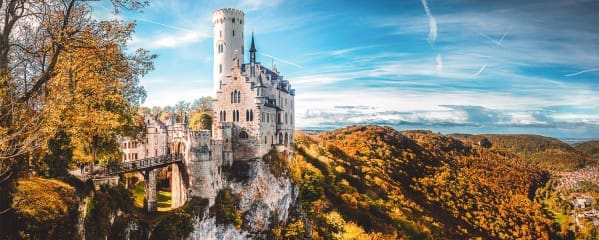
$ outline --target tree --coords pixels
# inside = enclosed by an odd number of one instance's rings
[[[188,115],[190,103],[184,101],[180,101],[176,104],[175,109],[176,107],[176,114],[177,122],[183,122],[185,119],[187,113]]]
[[[138,50],[133,56],[124,54],[126,42],[129,38],[134,25],[116,21],[108,22],[99,22],[91,20],[90,9],[84,0],[39,1],[35,0],[1,0],[0,5],[0,85],[0,219],[10,219],[12,198],[19,171],[33,158],[32,153],[45,147],[61,126],[69,132],[71,126],[82,123],[87,128],[81,136],[71,135],[78,140],[87,137],[88,143],[94,143],[94,136],[103,136],[102,131],[106,130],[113,131],[121,126],[108,123],[95,132],[91,130],[94,121],[99,122],[108,118],[113,121],[119,119],[118,113],[124,113],[136,108],[145,96],[145,91],[139,85],[139,76],[151,69],[153,56],[148,54],[145,50]],[[148,5],[146,1],[129,0],[111,0],[117,12],[119,9],[134,10]],[[100,85],[105,94],[105,101],[84,102],[96,93],[94,85]],[[56,97],[56,88],[77,93],[70,96],[66,104]],[[94,118],[100,116],[105,109],[110,109],[114,114],[105,115],[98,119]],[[11,228],[7,225],[1,224],[0,235],[4,235],[5,231]],[[72,111],[59,114],[55,111],[71,108],[81,112]],[[133,122],[122,115],[121,121],[129,124]],[[69,119],[74,120],[71,124],[57,124]],[[65,105],[69,103],[76,103],[88,107]],[[65,80],[68,85],[60,85],[59,82]],[[121,101],[117,96],[124,96],[125,101]],[[127,69],[120,75],[115,73]]]
[[[204,97],[202,97],[198,99],[194,100],[190,107],[190,111],[195,112],[211,112],[212,110],[212,101],[213,101],[212,97],[208,96]]]
[[[191,118],[189,123],[190,127],[194,130],[210,130],[212,125],[213,120],[211,115],[205,112],[196,112],[192,113]]]

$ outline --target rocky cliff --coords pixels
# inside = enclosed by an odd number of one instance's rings
[[[231,167],[224,167],[222,174],[215,174],[213,178],[221,178],[212,181],[220,183],[215,197],[208,199],[209,204],[193,218],[193,231],[189,237],[191,239],[242,239],[255,238],[262,239],[284,234],[285,228],[289,223],[296,222],[302,218],[298,197],[298,188],[289,177],[286,161],[293,160],[285,154],[271,153],[262,159],[251,161],[235,161]]]

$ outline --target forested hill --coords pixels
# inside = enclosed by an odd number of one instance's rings
[[[589,141],[578,144],[574,147],[583,153],[593,158],[597,161],[599,161],[599,140],[595,140],[593,141]]]
[[[461,139],[465,142],[472,144],[479,144],[486,139],[489,148],[505,151],[513,152],[523,159],[534,163],[543,169],[559,171],[565,171],[574,170],[596,162],[582,152],[572,146],[557,139],[538,135],[506,135],[494,134],[476,135],[452,134],[451,136]]]
[[[304,208],[312,225],[313,235],[316,239],[464,239],[474,237],[486,239],[509,239],[514,238],[545,239],[557,237],[552,220],[543,215],[540,205],[531,200],[536,189],[547,181],[548,173],[521,159],[513,153],[466,144],[457,139],[428,131],[413,131],[399,132],[389,127],[369,126],[353,126],[317,135],[310,135],[298,132],[296,139],[296,161],[291,164],[292,174],[299,184]]]

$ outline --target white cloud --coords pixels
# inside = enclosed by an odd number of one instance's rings
[[[431,46],[434,45],[435,42],[437,38],[437,22],[435,18],[432,14],[426,0],[421,0],[424,9],[429,21],[429,34],[427,40]]]
[[[441,54],[437,54],[436,59],[436,70],[438,74],[441,74],[443,71],[443,65],[442,58]]]
[[[150,36],[146,36],[134,35],[131,41],[130,45],[134,48],[156,49],[167,48],[175,48],[185,46],[191,44],[197,43],[207,39],[211,39],[211,31],[206,27],[198,27],[198,28],[187,30],[178,30],[174,32],[162,33]]]

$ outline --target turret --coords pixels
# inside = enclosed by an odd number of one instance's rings
[[[214,51],[213,82],[214,93],[220,89],[222,84],[227,84],[226,76],[230,75],[233,64],[233,59],[236,57],[240,59],[244,59],[243,33],[244,31],[244,12],[238,9],[226,8],[215,11],[212,15],[214,29],[213,36]]]

